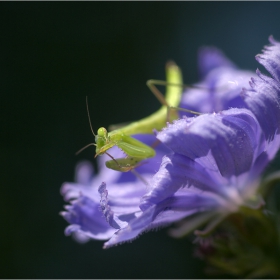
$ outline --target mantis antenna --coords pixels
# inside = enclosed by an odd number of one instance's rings
[[[88,99],[86,95],[86,104],[88,116],[90,127],[92,132],[94,136],[96,136],[93,130],[91,122],[89,110],[88,105]]]
[[[91,131],[95,137],[96,137],[96,136],[93,130],[91,122],[89,110],[88,105],[88,99],[86,95],[86,104],[88,117],[91,130]],[[92,143],[91,143],[87,145],[82,148],[75,153],[75,155],[77,155],[84,150],[90,146],[96,146],[96,144]]]

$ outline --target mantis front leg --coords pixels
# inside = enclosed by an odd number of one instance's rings
[[[130,157],[125,157],[127,158],[122,158],[111,160],[105,162],[106,167],[113,170],[123,172],[127,172],[132,170],[139,166],[139,164],[143,159],[136,158]]]
[[[119,147],[127,156],[126,158],[122,158],[110,160],[105,163],[108,168],[118,171],[125,172],[129,171],[133,169],[138,166],[140,162],[144,160],[155,156],[156,153],[154,149],[147,145],[131,137],[124,134],[120,135],[118,134],[114,134],[110,136],[112,141],[115,141],[115,145]]]

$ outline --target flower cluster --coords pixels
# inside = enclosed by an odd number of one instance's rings
[[[83,241],[90,239],[108,240],[103,247],[106,248],[135,238],[145,231],[178,222],[179,226],[171,231],[173,236],[182,236],[194,230],[199,234],[207,233],[230,214],[238,212],[241,206],[256,210],[265,204],[259,193],[261,174],[278,150],[280,143],[279,131],[280,123],[280,44],[270,37],[271,45],[266,47],[261,55],[256,56],[257,61],[265,67],[272,77],[264,76],[258,69],[256,74],[240,70],[218,50],[213,48],[203,48],[199,54],[199,68],[201,75],[201,81],[198,86],[185,92],[182,98],[180,107],[204,113],[197,117],[181,112],[181,117],[154,135],[135,135],[136,139],[150,145],[157,139],[162,143],[156,147],[157,155],[137,168],[137,174],[116,172],[105,167],[106,156],[99,157],[100,172],[94,176],[91,164],[87,162],[80,163],[76,169],[76,183],[65,183],[61,190],[64,200],[71,202],[61,214],[70,224],[64,232],[68,235],[73,233],[78,240]],[[115,147],[110,152],[114,157],[118,157],[123,153]],[[205,226],[203,231],[197,231],[203,225]]]

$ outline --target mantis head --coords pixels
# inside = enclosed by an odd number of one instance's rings
[[[96,150],[96,155],[104,153],[99,150],[102,149],[107,142],[108,138],[108,134],[107,130],[103,127],[102,127],[98,129],[97,134],[96,136],[95,134]]]

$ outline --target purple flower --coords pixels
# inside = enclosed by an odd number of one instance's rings
[[[257,57],[272,75],[272,79],[257,72],[258,77],[252,79],[249,87],[249,78],[252,74],[239,70],[218,51],[213,49],[205,49],[201,52],[200,69],[204,79],[199,88],[190,90],[184,95],[181,105],[189,109],[207,113],[197,117],[183,117],[169,125],[155,136],[163,143],[157,147],[157,156],[136,169],[140,177],[130,173],[115,172],[104,167],[105,157],[100,158],[100,173],[92,178],[92,168],[87,162],[77,166],[77,183],[67,183],[63,185],[61,192],[66,201],[72,201],[61,214],[71,225],[66,228],[65,234],[75,233],[77,238],[82,241],[88,238],[109,240],[103,245],[106,248],[135,238],[145,231],[180,221],[180,226],[172,231],[173,236],[181,236],[206,224],[205,232],[210,230],[231,213],[238,211],[241,206],[259,208],[264,202],[258,194],[261,173],[279,149],[279,134],[280,111],[278,102],[280,91],[279,83],[280,51],[279,43],[270,38],[272,46],[266,48],[263,54]],[[151,145],[155,139],[153,135],[141,135],[136,138]],[[122,152],[113,147],[112,155],[116,156]]]

